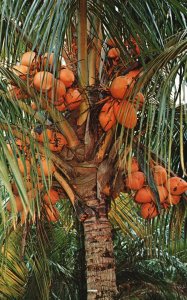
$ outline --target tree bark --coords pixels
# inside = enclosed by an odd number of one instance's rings
[[[101,201],[97,200],[89,200],[85,201],[88,206],[92,207],[95,211],[92,216],[90,216],[85,220],[83,224],[84,228],[85,242],[86,266],[87,270],[87,300],[91,300],[98,299],[107,300],[114,299],[114,297],[117,293],[116,281],[114,253],[113,249],[112,232],[112,228],[110,223],[107,217],[106,206],[105,201]]]

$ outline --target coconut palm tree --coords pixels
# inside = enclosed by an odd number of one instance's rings
[[[11,268],[16,260],[21,288],[29,275],[29,269],[34,270],[36,279],[43,273],[44,282],[43,289],[39,289],[40,299],[49,299],[50,273],[45,259],[39,264],[39,257],[46,257],[44,226],[48,226],[48,221],[58,221],[58,212],[52,204],[51,188],[63,199],[69,199],[79,221],[83,223],[87,285],[87,299],[113,299],[117,292],[111,224],[108,217],[110,209],[111,220],[118,223],[132,234],[131,229],[140,234],[145,233],[138,213],[123,205],[119,199],[117,212],[111,203],[123,191],[133,207],[134,193],[127,182],[131,169],[131,158],[135,156],[150,188],[155,203],[152,203],[158,226],[164,221],[166,225],[169,217],[178,221],[177,230],[171,229],[167,236],[173,232],[171,240],[180,239],[179,235],[185,215],[185,194],[180,202],[179,209],[175,208],[166,213],[162,207],[157,187],[153,178],[153,166],[160,164],[166,168],[168,177],[174,176],[180,160],[182,173],[186,176],[183,145],[186,134],[186,109],[183,102],[185,98],[186,46],[186,10],[184,1],[127,1],[83,0],[53,1],[10,1],[6,0],[1,3],[1,67],[1,124],[0,143],[2,152],[0,173],[2,188],[1,212],[2,216],[2,245],[15,230],[19,232],[14,239],[13,245],[20,244],[13,256],[10,241],[1,253],[6,253]],[[128,95],[124,93],[120,102],[115,94],[114,79],[119,76],[129,76],[136,73],[127,85]],[[71,79],[64,78],[67,91],[64,98],[56,99],[57,80],[67,68],[71,70]],[[27,59],[28,70],[15,67],[17,63],[23,64],[23,53],[32,51],[34,58]],[[39,239],[34,249],[30,249],[28,236],[33,229]],[[20,290],[6,288],[1,292],[8,297],[19,297]],[[139,100],[136,96],[142,90],[145,98],[141,111]],[[37,249],[39,254],[29,260],[29,255]],[[21,248],[22,265],[19,265],[19,254]],[[59,210],[63,216],[63,206],[59,206]],[[57,150],[63,140],[63,148]],[[77,99],[72,98],[75,90]],[[152,228],[150,222],[146,228]],[[180,148],[180,156],[176,149]],[[129,225],[124,225],[124,219]],[[153,217],[148,213],[147,218]],[[23,256],[28,263],[24,263]]]

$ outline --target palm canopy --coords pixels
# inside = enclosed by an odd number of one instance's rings
[[[52,176],[45,177],[42,170],[42,176],[38,176],[38,165],[41,166],[42,156],[47,157],[48,166],[53,163],[55,167],[56,188],[61,191],[61,198],[69,197],[80,217],[86,212],[79,192],[79,197],[75,196],[73,184],[88,186],[93,179],[89,173],[75,181],[72,176],[75,170],[74,165],[70,163],[72,151],[81,162],[81,149],[80,144],[84,144],[87,154],[88,168],[94,168],[92,147],[96,150],[94,154],[100,162],[109,157],[108,162],[114,162],[112,166],[115,177],[113,188],[116,193],[120,190],[116,183],[120,177],[119,163],[126,163],[129,155],[136,155],[146,175],[149,175],[149,160],[164,163],[169,173],[176,172],[181,169],[181,176],[186,176],[184,155],[186,142],[186,107],[184,103],[186,78],[186,49],[187,45],[186,30],[186,17],[187,11],[184,1],[118,1],[29,1],[10,1],[6,0],[1,2],[1,23],[0,34],[1,64],[0,68],[1,76],[1,101],[0,105],[1,121],[0,143],[2,151],[0,162],[0,174],[2,185],[2,199],[1,203],[2,229],[8,220],[8,228],[16,227],[20,223],[14,203],[14,196],[11,183],[15,182],[25,211],[29,210],[29,220],[45,223],[46,219],[41,211],[41,195],[52,186]],[[51,104],[46,111],[45,96],[43,103],[40,98],[41,94],[12,72],[12,66],[19,62],[23,53],[30,50],[35,51],[39,57],[45,53],[54,53],[53,73],[58,74],[58,62],[59,56],[63,56],[66,62],[76,72],[76,78],[84,100],[80,107],[77,126],[72,125],[70,113],[59,113]],[[134,96],[142,87],[146,100],[142,112],[138,112],[138,126],[133,130],[127,130],[119,125],[109,133],[103,132],[97,139],[93,132],[98,130],[98,114],[102,106],[98,101],[108,96],[108,92],[112,79],[118,75],[123,75],[136,68],[141,68],[143,74],[137,82],[133,91]],[[111,210],[110,217],[116,226],[120,225],[123,230],[131,236],[135,233],[141,238],[145,236],[148,229],[152,233],[160,227],[165,240],[172,241],[167,246],[179,243],[181,230],[184,237],[186,228],[182,226],[185,215],[185,200],[168,212],[164,212],[156,222],[142,222],[136,208],[128,196],[127,203],[119,199]],[[43,129],[53,123],[54,128],[64,134],[68,141],[68,152],[60,156],[48,150],[48,140],[43,144],[37,143],[31,131],[39,125]],[[30,178],[32,185],[32,193],[28,195],[26,187],[27,180],[20,172],[16,157],[20,157],[25,170],[27,157],[16,143],[16,139],[21,139],[29,151],[29,157],[33,163]],[[107,43],[109,38],[114,40],[116,46],[120,52],[120,57],[117,65],[112,66],[107,57],[109,47]],[[10,97],[7,86],[11,83],[18,86],[29,95],[28,100],[20,100]],[[129,54],[123,43],[133,37],[140,49],[140,56],[136,58]],[[11,217],[6,211],[5,206],[9,198],[13,206]],[[31,98],[39,108],[37,112],[30,107]],[[15,155],[11,155],[6,146],[10,142]],[[161,240],[157,233],[154,241],[149,241],[153,245]],[[103,164],[99,169],[101,178],[97,185],[101,185],[103,168]],[[150,184],[157,195],[154,182],[150,179]],[[41,243],[41,256],[45,252]],[[36,200],[33,204],[30,200],[33,196]],[[78,54],[75,50],[73,45],[78,46]],[[77,128],[81,128],[81,133],[77,134]],[[42,189],[38,189],[38,183],[42,185]],[[66,190],[66,196],[62,190],[61,186]],[[176,219],[178,225],[175,229],[174,225]],[[62,216],[64,210],[60,207]],[[169,230],[167,224],[171,224]],[[91,144],[92,139],[96,142]],[[41,233],[40,229],[37,234]]]

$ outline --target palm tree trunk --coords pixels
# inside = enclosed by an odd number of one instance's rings
[[[112,237],[112,228],[110,223],[107,217],[105,204],[104,200],[102,203],[97,200],[90,200],[85,202],[89,206],[96,208],[97,212],[91,216],[88,217],[84,222],[85,247],[87,270],[87,300],[101,299],[106,300],[114,299],[114,297],[117,292],[116,282],[115,265],[113,246]]]

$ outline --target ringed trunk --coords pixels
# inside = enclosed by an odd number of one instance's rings
[[[99,213],[95,213],[91,216],[86,219],[83,224],[84,228],[85,244],[86,266],[87,274],[87,300],[92,300],[96,299],[109,300],[114,299],[114,297],[117,293],[116,281],[114,253],[113,249],[112,232],[112,228],[110,223],[107,217],[106,210],[105,201],[94,200],[90,200],[85,203],[93,208]]]

